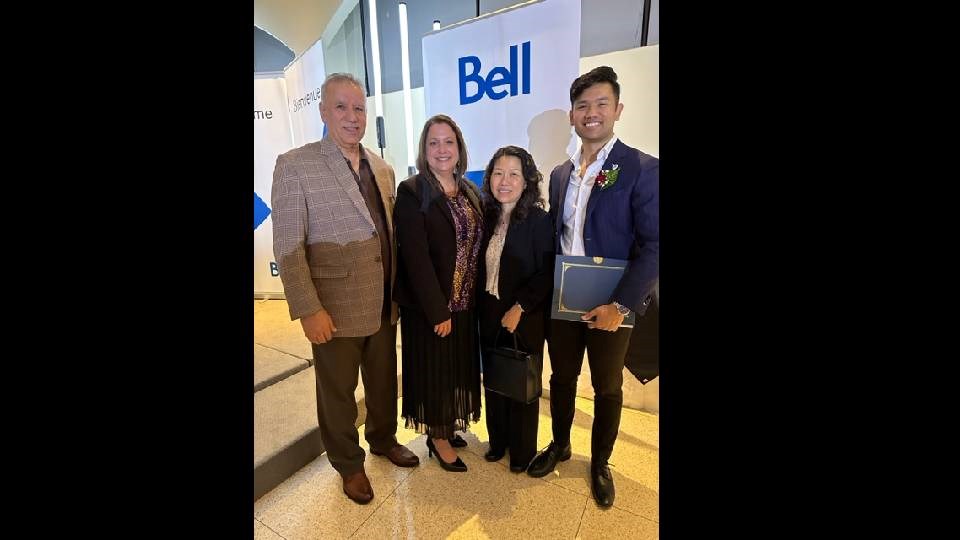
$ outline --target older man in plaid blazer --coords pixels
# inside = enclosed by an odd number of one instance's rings
[[[396,342],[397,305],[391,299],[396,257],[392,218],[395,195],[395,173],[388,164],[359,145],[366,128],[366,101],[363,86],[349,74],[332,74],[321,86],[320,114],[329,132],[323,139],[280,155],[275,168],[272,191],[274,250],[292,320],[300,319],[305,335],[312,343],[317,385],[317,407],[320,432],[332,466],[342,475],[345,495],[361,505],[373,499],[373,491],[363,467],[365,457],[355,426],[357,411],[354,395],[359,369],[365,386],[367,414],[365,433],[372,454],[387,456],[396,466],[417,466],[419,458],[396,440],[397,419]]]

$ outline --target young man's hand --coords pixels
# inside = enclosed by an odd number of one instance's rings
[[[611,304],[601,305],[594,308],[581,316],[581,320],[587,320],[595,318],[595,320],[588,322],[588,328],[604,330],[612,332],[617,330],[625,317],[619,313],[615,305]]]

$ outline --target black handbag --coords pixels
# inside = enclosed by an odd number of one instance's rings
[[[499,344],[500,331],[499,329],[492,345],[484,350],[483,379],[485,388],[493,392],[504,396],[512,400],[526,404],[532,403],[542,395],[542,354],[522,351],[518,346],[518,337],[516,332],[513,333],[513,346]]]

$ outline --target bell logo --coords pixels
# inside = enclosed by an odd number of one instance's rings
[[[458,59],[459,86],[459,104],[464,105],[477,102],[486,94],[491,100],[500,100],[508,95],[513,96],[518,95],[518,45],[509,46],[510,63],[509,68],[500,66],[492,68],[485,79],[481,74],[481,60],[475,56],[466,56]],[[530,41],[521,44],[522,64],[522,72],[519,72],[522,89],[522,94],[530,94]],[[475,83],[477,88],[476,93],[468,94],[468,83]],[[509,91],[496,89],[509,84]],[[469,65],[470,73],[466,72]]]

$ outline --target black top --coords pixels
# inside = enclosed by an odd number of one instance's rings
[[[449,319],[451,315],[448,305],[456,266],[457,246],[453,218],[445,195],[430,182],[424,174],[418,174],[410,177],[399,184],[394,212],[395,235],[398,243],[397,262],[397,275],[393,298],[400,305],[421,310],[430,324],[435,325]],[[479,216],[483,216],[478,189],[471,181],[461,178],[459,182],[460,188]]]
[[[535,207],[531,209],[524,221],[519,223],[513,222],[509,225],[500,259],[498,282],[498,294],[500,302],[510,306],[518,301],[525,312],[538,311],[549,307],[552,296],[554,265],[554,238],[553,223],[550,217],[544,210]],[[486,290],[486,250],[495,225],[488,223],[488,232],[481,254],[481,273],[478,279],[478,286],[481,291]]]

